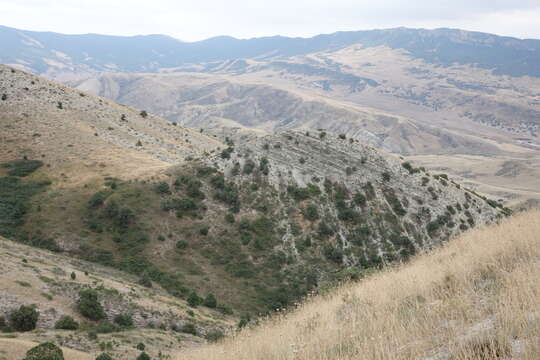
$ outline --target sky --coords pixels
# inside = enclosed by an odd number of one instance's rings
[[[242,38],[279,35],[308,37],[319,34],[340,31],[390,28],[403,26],[427,28],[450,27],[517,37],[540,39],[540,0],[456,0],[450,1],[432,0],[276,0],[126,0],[0,0],[0,25],[28,30],[49,31],[71,34],[94,33],[120,35],[164,34],[186,41],[195,41],[221,35],[227,35]]]

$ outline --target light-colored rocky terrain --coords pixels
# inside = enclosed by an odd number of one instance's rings
[[[281,59],[228,61],[197,67],[187,66],[165,70],[166,74],[108,74],[72,83],[83,89],[128,104],[143,107],[170,120],[189,126],[204,128],[219,134],[236,130],[256,129],[259,133],[293,129],[315,130],[322,128],[338,134],[343,134],[389,152],[411,156],[422,165],[433,165],[433,156],[440,157],[437,164],[456,177],[469,168],[479,181],[470,185],[494,196],[504,198],[514,204],[530,199],[540,199],[538,184],[530,181],[529,176],[537,177],[540,145],[537,135],[540,124],[540,82],[538,78],[495,75],[489,71],[468,65],[438,66],[413,57],[403,51],[384,47],[365,48],[356,45],[337,51],[323,52]],[[507,182],[500,176],[501,164],[508,160],[529,165],[530,172],[517,172],[513,182]],[[490,171],[486,173],[473,162],[467,160],[476,157],[489,164]]]

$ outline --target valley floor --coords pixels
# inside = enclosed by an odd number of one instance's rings
[[[456,359],[515,359],[530,360],[540,358],[540,318],[538,312],[540,305],[540,210],[517,215],[497,225],[474,230],[438,249],[418,257],[410,263],[385,270],[326,295],[314,297],[289,314],[273,317],[259,326],[242,332],[226,342],[177,355],[177,359],[234,360],[273,359],[324,360],[345,359],[392,360],[419,359],[431,360]]]

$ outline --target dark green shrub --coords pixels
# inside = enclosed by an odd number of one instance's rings
[[[198,294],[194,291],[192,291],[188,297],[187,300],[188,304],[192,307],[196,307],[200,305],[203,301],[203,299],[197,295]]]
[[[90,289],[84,289],[79,292],[79,299],[77,303],[77,307],[80,313],[87,318],[95,321],[100,320],[105,318],[105,313],[103,308],[98,298],[98,294],[96,290]]]
[[[117,332],[121,330],[120,327],[115,324],[110,322],[107,320],[102,320],[94,327],[94,331],[97,333],[102,334],[107,334]]]
[[[211,293],[209,293],[205,298],[203,302],[203,305],[209,308],[216,308],[217,306],[217,301],[215,296]]]
[[[319,215],[317,206],[314,204],[310,204],[302,211],[304,218],[310,221],[315,221],[319,219]]]
[[[333,235],[334,234],[334,230],[324,221],[321,221],[318,228],[318,232],[321,237],[329,237]]]
[[[50,342],[46,342],[39,345],[28,350],[24,359],[22,360],[64,360],[63,351],[59,347],[54,344]]]
[[[179,240],[176,244],[177,249],[183,250],[187,248],[188,246],[188,242],[184,240]]]
[[[132,222],[134,221],[135,217],[134,212],[130,209],[126,207],[124,207],[119,210],[118,216],[114,219],[115,223],[115,225],[122,229],[127,229]]]
[[[143,352],[137,357],[137,359],[135,360],[151,360],[150,356],[147,353]]]
[[[229,148],[223,150],[220,154],[220,157],[223,159],[229,159],[231,158],[231,154],[234,152],[234,148],[230,147],[227,147]]]
[[[251,159],[247,159],[245,163],[244,162],[243,173],[247,175],[251,174],[254,170],[256,165]]]
[[[262,174],[267,175],[269,174],[269,162],[267,158],[265,157],[264,157],[260,159],[259,170],[260,170]]]
[[[23,332],[31,331],[35,329],[39,317],[39,313],[37,309],[34,305],[29,306],[21,305],[18,310],[13,311],[10,315],[10,325],[12,329],[16,331]]]
[[[199,229],[199,233],[203,236],[207,236],[209,232],[209,227],[208,225],[204,225]]]
[[[145,344],[141,342],[142,343],[138,343],[136,347],[137,350],[144,351],[146,347],[145,348]]]
[[[70,275],[71,279],[74,280],[76,279],[76,273],[74,272],[73,271]]]
[[[105,353],[101,353],[103,354],[98,355],[95,360],[113,360],[113,358],[109,355]]]
[[[88,207],[92,209],[92,208],[96,208],[104,204],[105,201],[110,194],[110,192],[106,191],[98,191],[92,196],[88,202]]]
[[[362,193],[358,192],[356,193],[355,194],[353,200],[356,205],[359,206],[363,207],[366,205],[367,199]]]
[[[228,223],[233,224],[235,221],[235,216],[231,213],[227,213],[225,216],[225,221]]]
[[[114,317],[114,322],[118,325],[122,327],[128,328],[133,326],[133,319],[131,314],[123,313],[119,314]]]
[[[167,195],[171,194],[171,192],[170,187],[168,183],[163,181],[163,182],[158,183],[155,187],[155,190],[158,194],[163,195]]]
[[[79,323],[70,316],[64,315],[66,316],[61,317],[55,324],[55,329],[70,330],[77,330],[79,327]]]
[[[205,177],[218,171],[215,168],[211,167],[200,167],[198,168],[197,169],[197,176],[205,178],[203,177]]]
[[[330,245],[326,245],[324,249],[324,254],[327,259],[337,264],[341,264],[343,260],[343,253],[341,250]]]
[[[147,111],[143,110],[140,112],[140,116],[144,118],[146,118],[148,115]]]
[[[386,182],[390,181],[391,177],[391,174],[388,172],[383,172],[382,175],[382,179],[385,183]]]

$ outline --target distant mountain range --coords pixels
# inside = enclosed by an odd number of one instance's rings
[[[243,40],[225,36],[217,37],[197,42],[183,42],[168,36],[154,35],[125,37],[92,34],[78,35],[68,35],[49,32],[35,32],[0,26],[0,40],[2,47],[0,54],[0,63],[15,65],[39,74],[45,74],[53,70],[99,72],[154,72],[164,69],[188,64],[246,58],[288,57],[324,51],[336,51],[354,44],[360,44],[365,47],[387,46],[393,49],[403,49],[413,56],[434,64],[445,66],[453,64],[473,64],[481,68],[493,70],[495,74],[540,77],[540,40],[523,40],[483,33],[451,29],[441,29],[431,30],[402,28],[383,30],[340,32],[308,38],[292,38],[280,36],[257,38]]]

